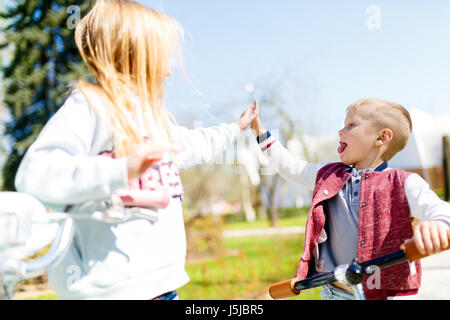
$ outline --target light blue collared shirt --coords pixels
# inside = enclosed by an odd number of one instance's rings
[[[336,266],[343,264],[350,264],[353,259],[357,257],[359,212],[360,202],[361,176],[364,172],[375,171],[383,171],[389,166],[385,162],[376,169],[368,169],[356,170],[354,167],[348,170],[353,174],[351,178],[335,197],[327,201],[328,209],[326,212],[326,221],[325,230],[327,234],[327,240],[319,246],[320,257],[316,264],[316,270],[319,272],[328,272],[333,271]]]

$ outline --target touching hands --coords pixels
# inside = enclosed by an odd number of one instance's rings
[[[257,107],[257,102],[255,101],[255,103],[253,105],[249,105],[242,114],[240,118],[237,122],[238,126],[240,127],[241,131],[244,131],[249,125],[257,116],[256,105]],[[250,111],[252,111],[252,113],[250,116]]]
[[[176,153],[180,152],[172,145],[162,145],[150,142],[144,142],[135,147],[129,155],[127,159],[128,179],[131,180],[136,179],[142,176],[147,170],[151,165],[161,160],[165,153],[169,152]]]
[[[449,244],[450,232],[450,227],[446,223],[439,221],[425,221],[416,226],[414,230],[414,241],[416,246],[421,254],[426,254],[430,255],[433,254],[438,253],[443,250],[448,248]]]
[[[256,99],[253,104],[254,105],[249,105],[241,116],[237,123],[243,132],[243,130],[244,130],[250,125],[252,132],[255,136],[258,136],[265,133],[267,131],[263,126],[259,118],[259,105]],[[252,115],[250,117],[250,110],[252,111]]]
[[[257,115],[252,121],[250,125],[252,132],[257,137],[263,134],[267,131],[263,126],[260,120],[259,115],[259,105],[257,101],[255,100],[253,108],[254,111]]]

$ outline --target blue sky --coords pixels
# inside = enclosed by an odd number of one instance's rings
[[[186,71],[200,94],[188,85],[176,71],[170,80],[166,96],[167,106],[176,116],[179,123],[194,127],[195,121],[208,125],[236,120],[250,99],[244,88],[249,82],[256,86],[255,98],[260,98],[266,92],[264,83],[278,84],[287,101],[285,107],[294,120],[312,134],[335,134],[342,124],[346,107],[353,102],[364,97],[377,97],[392,100],[402,104],[409,109],[417,108],[433,114],[450,113],[450,0],[339,0],[213,0],[136,0],[142,4],[161,10],[177,19],[183,26],[186,34],[184,48]],[[366,10],[371,6],[376,6],[380,14],[380,29],[367,28],[367,21],[374,16]],[[264,124],[275,126],[273,114],[264,109],[264,104],[260,113]]]
[[[257,89],[255,93],[256,98],[262,95],[261,84],[265,82],[281,83],[286,72],[290,74],[291,84],[285,87],[283,94],[288,98],[285,108],[298,123],[302,124],[307,131],[316,134],[335,134],[342,123],[346,107],[353,102],[364,97],[377,97],[395,101],[410,109],[417,108],[433,114],[450,113],[450,1],[387,0],[383,1],[349,0],[345,1],[321,0],[312,1],[292,0],[229,0],[203,1],[197,0],[140,0],[143,4],[161,10],[174,17],[183,25],[186,35],[184,47],[186,71],[201,95],[188,87],[176,74],[169,84],[167,94],[167,105],[175,114],[180,123],[192,126],[194,121],[200,121],[204,124],[212,124],[235,119],[250,99],[244,88],[247,83],[254,83]],[[375,13],[366,11],[373,4],[379,11],[379,29],[368,29],[367,22],[374,18]],[[261,110],[262,121],[270,124],[271,119]]]

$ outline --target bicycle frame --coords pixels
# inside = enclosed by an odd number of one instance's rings
[[[363,289],[362,283],[364,275],[372,275],[376,267],[380,269],[386,268],[406,261],[413,262],[428,256],[420,253],[412,239],[410,239],[401,246],[400,250],[393,253],[375,258],[361,263],[356,259],[349,265],[346,264],[338,266],[331,272],[315,275],[298,281],[294,279],[287,280],[276,283],[270,286],[269,291],[272,298],[277,299],[281,299],[300,294],[300,291],[337,282],[341,283],[351,288],[356,299],[359,300],[365,300],[365,295]],[[448,237],[450,242],[450,231]],[[450,249],[449,245],[445,250]]]

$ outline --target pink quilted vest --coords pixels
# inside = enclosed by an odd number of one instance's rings
[[[413,236],[412,220],[404,189],[405,182],[410,173],[399,169],[368,172],[362,174],[361,185],[357,258],[361,262],[398,251],[403,242]],[[296,278],[302,279],[314,273],[314,263],[318,253],[319,238],[325,224],[325,218],[324,205],[326,201],[337,195],[351,177],[351,173],[346,170],[350,168],[342,163],[334,163],[323,167],[318,172],[311,206],[306,227],[304,251],[297,270]],[[364,278],[363,285],[367,299],[383,300],[389,296],[416,293],[421,284],[421,269],[420,262],[415,262],[415,272],[410,268],[409,263],[405,262],[401,264],[381,270],[380,289],[369,289],[367,285],[367,277]]]

